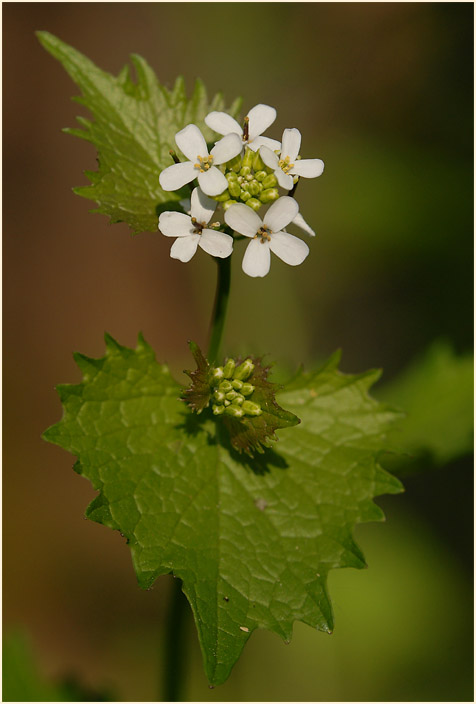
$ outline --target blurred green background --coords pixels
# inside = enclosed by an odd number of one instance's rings
[[[75,350],[101,357],[105,329],[123,344],[134,345],[139,329],[178,376],[190,363],[186,339],[205,344],[215,276],[214,263],[201,251],[188,266],[169,258],[170,241],[156,233],[131,236],[125,225],[109,226],[105,217],[87,214],[95,205],[72,194],[71,187],[87,183],[82,171],[95,168],[95,151],[90,145],[61,133],[83,110],[68,98],[79,93],[60,65],[40,47],[33,32],[46,29],[81,51],[102,68],[117,74],[132,52],[143,54],[166,86],[183,73],[190,88],[200,75],[211,94],[223,89],[228,102],[242,94],[245,112],[259,101],[276,106],[279,118],[267,134],[279,138],[284,127],[298,127],[303,134],[302,155],[325,160],[324,176],[300,183],[298,195],[303,215],[317,232],[307,261],[296,270],[273,259],[270,276],[254,281],[240,270],[241,253],[235,257],[232,296],[225,351],[267,353],[287,369],[321,360],[341,346],[344,371],[355,372],[378,366],[385,370],[380,393],[385,397],[385,381],[398,401],[399,375],[436,340],[444,339],[458,355],[472,350],[473,218],[472,3],[7,3],[3,5],[4,148],[4,618],[9,672],[21,683],[22,651],[31,647],[39,682],[50,683],[72,676],[91,692],[108,690],[117,700],[148,701],[156,698],[161,639],[170,580],[162,577],[149,593],[138,590],[126,545],[118,534],[81,518],[94,493],[88,483],[72,472],[72,457],[39,439],[42,431],[61,417],[54,384],[81,379],[70,354]],[[292,644],[287,646],[270,633],[255,633],[226,685],[208,690],[193,629],[187,695],[190,700],[365,701],[473,700],[472,533],[473,474],[466,431],[462,442],[456,432],[438,455],[418,464],[405,479],[406,495],[378,499],[387,514],[387,524],[359,526],[355,534],[370,564],[366,572],[342,570],[330,576],[337,628],[330,637],[297,623]],[[424,431],[444,445],[445,425],[471,426],[470,373],[446,380],[453,397],[428,395],[428,408],[439,413],[439,422],[429,420]],[[425,416],[425,390],[432,391],[434,377],[421,376],[419,410]],[[45,699],[54,697],[50,685],[42,684]]]

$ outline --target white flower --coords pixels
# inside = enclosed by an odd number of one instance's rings
[[[262,220],[250,207],[244,204],[236,204],[229,207],[224,214],[225,222],[237,232],[251,238],[243,259],[242,266],[244,272],[253,277],[263,277],[269,272],[271,251],[283,261],[293,266],[301,264],[310,252],[306,242],[282,230],[297,216],[299,207],[295,198],[284,196],[275,201],[268,210]]]
[[[279,158],[273,151],[269,149],[266,145],[260,148],[260,155],[264,163],[273,170],[280,186],[288,190],[293,187],[293,176],[298,176],[308,178],[314,178],[320,176],[324,169],[324,164],[322,160],[318,159],[307,159],[297,160],[301,143],[301,133],[297,128],[285,129],[283,133],[281,150]]]
[[[191,197],[191,215],[173,211],[167,211],[160,214],[158,227],[165,236],[177,238],[170,251],[170,256],[183,262],[188,262],[196,252],[198,246],[213,256],[223,258],[230,256],[233,248],[233,237],[224,233],[206,228],[215,211],[217,203],[202,192],[199,188],[194,188]]]
[[[189,124],[175,135],[176,144],[189,161],[175,164],[163,170],[159,177],[159,182],[162,188],[167,191],[174,191],[197,178],[202,191],[209,196],[217,196],[227,189],[228,183],[224,175],[214,164],[223,164],[236,156],[241,152],[242,144],[238,136],[234,134],[230,134],[218,141],[209,154],[206,142],[199,128],[193,124]]]
[[[273,107],[262,104],[258,104],[250,110],[245,119],[247,126],[244,131],[237,121],[227,113],[214,111],[208,114],[205,118],[205,124],[219,134],[226,135],[233,133],[239,136],[242,140],[244,146],[248,146],[253,151],[257,151],[261,146],[265,145],[272,150],[279,150],[281,146],[277,140],[261,136],[264,131],[276,120],[276,111]]]

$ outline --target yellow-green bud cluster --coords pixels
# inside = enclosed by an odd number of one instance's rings
[[[247,381],[254,369],[254,365],[251,359],[247,359],[237,366],[235,360],[229,358],[223,367],[216,367],[211,370],[212,400],[212,411],[215,416],[225,414],[237,418],[245,416],[259,416],[262,412],[260,405],[251,400],[255,387]]]
[[[233,204],[243,202],[256,211],[260,209],[262,205],[276,200],[279,196],[277,179],[271,169],[266,166],[257,152],[247,148],[243,157],[239,156],[228,162],[225,167],[225,176],[228,182],[228,188],[221,194],[214,199],[222,203],[225,210]]]

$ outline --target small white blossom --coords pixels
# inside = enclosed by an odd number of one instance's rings
[[[231,255],[233,247],[233,238],[227,234],[206,228],[215,211],[217,203],[202,192],[199,188],[195,188],[191,196],[191,206],[190,215],[173,211],[167,211],[160,214],[158,227],[165,236],[177,238],[170,251],[170,256],[183,262],[188,262],[194,255],[198,246],[211,255],[216,257],[225,258]]]
[[[297,128],[285,129],[283,133],[281,151],[279,157],[270,149],[266,145],[260,148],[260,155],[264,163],[273,170],[280,186],[288,190],[292,189],[293,185],[293,176],[298,176],[308,178],[314,178],[320,176],[324,169],[324,164],[322,160],[318,159],[297,159],[301,143],[301,133]]]
[[[245,123],[247,123],[247,135],[236,120],[226,113],[222,112],[214,111],[208,114],[205,118],[205,124],[219,134],[225,135],[234,134],[238,135],[242,139],[243,146],[247,146],[253,151],[257,151],[261,146],[265,145],[273,151],[278,150],[282,147],[278,141],[261,135],[276,119],[276,111],[273,107],[262,104],[258,104],[251,109],[245,119]]]
[[[293,266],[301,264],[310,252],[306,242],[282,230],[297,217],[299,207],[295,199],[288,196],[284,196],[275,201],[268,210],[262,220],[251,208],[244,204],[236,204],[229,207],[226,211],[224,217],[227,224],[237,232],[242,234],[251,239],[244,256],[242,264],[243,271],[251,277],[264,277],[270,270],[270,252],[272,252],[284,262]]]
[[[159,182],[164,191],[174,191],[197,178],[202,191],[209,196],[217,196],[227,189],[228,183],[224,175],[216,166],[227,162],[239,154],[242,148],[242,142],[236,134],[230,134],[218,141],[209,154],[206,142],[199,128],[193,124],[189,124],[175,135],[176,144],[189,161],[171,165],[162,171],[159,177]]]

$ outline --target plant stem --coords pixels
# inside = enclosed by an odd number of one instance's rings
[[[231,275],[231,256],[223,259],[219,258],[216,259],[218,268],[217,283],[213,312],[211,320],[208,354],[208,361],[212,364],[218,363],[218,360],[223,333],[225,322],[230,289]]]
[[[176,577],[173,581],[168,614],[165,631],[165,649],[163,659],[164,678],[162,687],[163,691],[162,701],[184,701],[184,674],[188,639],[185,626],[187,622],[187,602],[182,590],[182,581]]]

